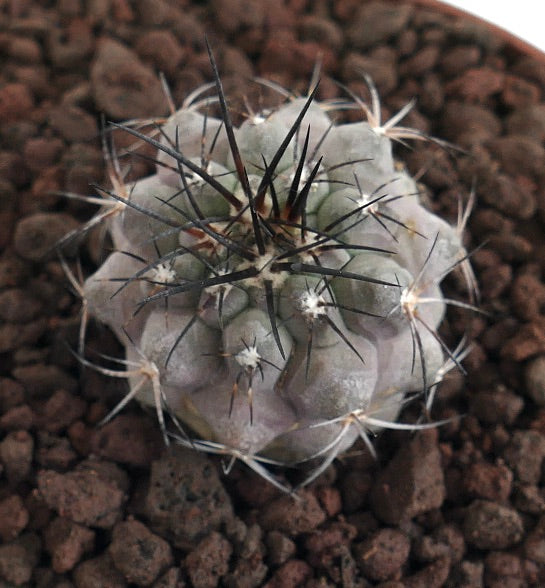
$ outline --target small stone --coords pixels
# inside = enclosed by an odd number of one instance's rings
[[[87,409],[87,404],[83,399],[71,394],[65,390],[61,389],[54,392],[45,404],[41,418],[44,427],[47,431],[55,433],[67,428],[72,422],[82,417]]]
[[[36,534],[28,533],[19,537],[13,542],[0,545],[0,577],[13,585],[20,586],[29,582],[32,576],[33,571],[38,563],[40,554],[40,540]]]
[[[213,532],[197,544],[194,550],[189,553],[185,559],[185,566],[192,583],[195,588],[216,588],[221,577],[227,574],[229,568],[228,563],[232,552],[232,548],[230,544],[223,536],[216,532]]]
[[[394,6],[386,2],[378,1],[373,1],[367,3],[361,4],[359,9],[354,16],[348,29],[347,34],[350,42],[358,49],[365,49],[376,44],[387,41],[407,27],[413,8],[408,4],[399,3]]]
[[[277,566],[283,564],[295,554],[297,548],[294,542],[284,534],[275,530],[271,530],[266,537],[266,543],[268,550],[268,560],[270,564]]]
[[[545,406],[545,355],[541,355],[527,362],[524,372],[527,393],[538,406]]]
[[[463,528],[466,542],[480,549],[505,549],[518,542],[523,536],[523,524],[519,515],[514,509],[484,500],[474,500],[466,511]]]
[[[503,88],[505,74],[485,66],[465,70],[462,75],[447,83],[446,88],[446,94],[451,95],[458,96],[469,102],[483,103],[491,96],[500,92]]]
[[[312,576],[312,568],[304,561],[296,559],[291,559],[282,565],[275,573],[269,582],[264,585],[264,588],[296,588],[303,585],[306,580]]]
[[[64,104],[51,110],[49,117],[49,125],[64,139],[69,142],[81,142],[93,140],[97,137],[98,133],[97,123],[94,117],[78,106],[68,104]]]
[[[10,485],[15,486],[27,478],[31,473],[34,448],[34,441],[31,435],[25,431],[16,431],[8,433],[0,443],[0,461],[3,465]]]
[[[282,496],[267,504],[262,510],[259,517],[259,521],[263,528],[267,530],[275,529],[290,535],[296,535],[300,533],[306,533],[311,531],[326,520],[326,516],[313,493],[304,489],[298,495],[300,499],[296,500],[290,496]]]
[[[228,525],[234,516],[230,499],[219,479],[216,469],[206,457],[188,449],[171,447],[171,455],[167,455],[152,463],[149,489],[145,499],[145,514],[156,532],[171,539],[174,545],[183,549],[192,549],[198,541],[223,525]]]
[[[504,458],[514,471],[517,479],[525,483],[536,484],[540,481],[542,464],[545,456],[545,437],[537,431],[527,430],[515,431],[511,438],[510,442],[504,450],[503,453]]]
[[[23,218],[16,225],[14,237],[14,246],[17,253],[24,259],[35,262],[42,261],[47,257],[53,257],[55,244],[70,231],[76,229],[79,225],[75,219],[69,215],[61,213],[45,213],[39,212]]]
[[[34,106],[34,99],[27,86],[21,83],[9,83],[4,85],[0,89],[0,124],[4,125],[15,121],[30,118],[30,113]]]
[[[447,580],[451,566],[451,562],[448,557],[444,557],[438,559],[430,564],[420,571],[410,576],[403,579],[404,588],[419,588],[424,586],[427,588],[442,588]]]
[[[20,496],[16,494],[14,494],[0,501],[0,536],[4,542],[8,542],[16,538],[27,525],[29,520],[29,514]]]
[[[78,386],[77,380],[65,372],[55,365],[50,365],[38,363],[26,366],[21,366],[14,369],[12,373],[15,378],[22,384],[29,395],[43,397],[51,395],[57,390],[61,389],[73,394]]]
[[[167,111],[167,105],[160,81],[151,69],[140,61],[136,53],[113,39],[104,38],[99,41],[94,61],[91,66],[91,79],[93,95],[99,109],[105,111],[107,115],[117,120],[121,120],[159,116]],[[126,80],[132,80],[129,88]]]
[[[103,528],[112,527],[121,516],[121,507],[125,499],[124,493],[112,482],[103,478],[99,473],[91,470],[85,471],[72,471],[63,475],[51,470],[44,470],[38,473],[38,487],[41,494],[47,504],[58,512],[60,516],[68,518],[76,523]]]
[[[64,573],[72,569],[80,560],[83,554],[90,551],[93,548],[95,535],[93,531],[66,518],[56,517],[48,526],[45,531],[45,547],[51,556],[51,564],[54,571],[60,574]]]
[[[516,110],[507,118],[505,123],[507,132],[512,135],[524,135],[531,138],[536,141],[542,142],[545,138],[545,104],[533,104],[524,108],[520,108]]]
[[[494,390],[484,390],[477,393],[471,402],[471,413],[475,415],[481,422],[488,424],[495,424],[500,423],[512,425],[524,407],[524,402],[521,397],[508,390],[501,388]]]
[[[394,457],[376,479],[370,494],[372,510],[377,517],[389,524],[397,524],[404,520],[408,520],[419,514],[441,506],[446,494],[440,452],[437,445],[437,431],[429,430],[418,434],[406,444],[402,445]]]
[[[95,558],[87,560],[78,565],[73,574],[75,583],[78,588],[96,588],[100,586],[111,588],[127,588],[127,583],[123,576],[114,565],[110,555],[106,553]]]
[[[169,566],[173,563],[173,556],[170,546],[164,539],[153,533],[143,524],[135,519],[115,524],[112,535],[112,541],[108,549],[114,563],[118,570],[122,572],[128,582],[143,585],[149,585]]]
[[[367,540],[355,546],[355,552],[356,562],[365,576],[369,579],[375,581],[382,581],[399,578],[401,569],[407,560],[410,549],[410,542],[406,535],[395,529],[381,529],[370,536]]]
[[[465,489],[473,498],[481,498],[503,503],[507,500],[511,492],[512,488],[513,475],[512,471],[502,464],[492,464],[484,462],[477,462],[464,469],[463,476],[463,481]]]

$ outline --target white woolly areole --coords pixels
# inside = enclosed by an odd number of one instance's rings
[[[154,267],[149,273],[149,277],[151,281],[156,282],[162,284],[175,282],[176,278],[176,273],[172,268],[165,264],[161,263]]]
[[[261,362],[261,357],[257,350],[257,346],[251,346],[244,349],[235,355],[234,357],[238,364],[245,369],[253,371],[253,370],[257,369]]]
[[[324,298],[313,291],[306,291],[301,296],[299,300],[299,304],[301,311],[307,320],[314,321],[327,313],[327,307]]]

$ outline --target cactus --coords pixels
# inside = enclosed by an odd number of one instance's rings
[[[166,441],[172,436],[187,446],[228,457],[241,460],[282,489],[287,489],[266,466],[318,463],[301,484],[310,482],[361,435],[372,451],[369,435],[382,428],[419,428],[430,424],[411,425],[396,422],[406,400],[419,396],[430,407],[436,385],[463,354],[463,346],[451,352],[437,334],[447,304],[470,305],[443,297],[440,281],[454,268],[461,268],[472,286],[472,275],[461,237],[467,214],[455,228],[421,205],[417,184],[392,156],[392,141],[429,138],[415,130],[398,125],[413,103],[381,125],[379,98],[370,78],[371,107],[354,95],[342,105],[361,110],[364,121],[336,124],[330,113],[338,104],[318,103],[315,85],[307,97],[289,97],[281,107],[250,115],[238,128],[233,124],[212,54],[217,97],[205,99],[199,89],[151,133],[142,132],[134,125],[114,125],[156,148],[156,174],[125,185],[116,156],[108,158],[112,189],[98,188],[102,209],[87,227],[103,223],[112,238],[115,250],[83,285],[82,294],[88,313],[109,326],[127,349],[119,370],[106,369],[82,358],[82,362],[110,375],[129,379],[129,392],[107,418],[114,416],[132,397],[156,411]],[[167,419],[177,427],[177,433],[167,433]],[[210,114],[212,104],[222,112],[218,119]]]

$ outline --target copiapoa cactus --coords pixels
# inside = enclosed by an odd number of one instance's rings
[[[419,428],[430,424],[409,425],[395,422],[406,400],[420,395],[429,409],[436,385],[464,352],[462,348],[450,352],[437,333],[447,304],[470,305],[443,297],[440,281],[454,268],[461,268],[472,287],[472,274],[461,239],[468,213],[463,213],[455,228],[421,205],[417,184],[392,157],[392,140],[427,139],[422,133],[398,125],[413,103],[382,125],[378,97],[370,79],[366,78],[372,97],[371,106],[354,96],[341,106],[361,109],[363,121],[336,124],[329,113],[340,104],[318,103],[315,98],[316,84],[306,97],[288,97],[281,107],[249,115],[238,128],[233,124],[212,54],[216,97],[202,98],[213,84],[194,92],[177,112],[145,134],[135,125],[113,125],[156,148],[156,174],[125,185],[116,155],[108,158],[112,188],[98,188],[100,198],[86,198],[103,206],[86,228],[105,223],[115,249],[80,290],[88,313],[112,329],[127,350],[120,369],[107,369],[82,358],[83,363],[109,375],[128,379],[130,391],[107,418],[111,418],[133,398],[155,410],[166,440],[171,436],[189,447],[230,457],[229,466],[238,458],[282,489],[287,489],[266,466],[317,463],[301,484],[309,483],[360,436],[373,451],[368,435],[381,428]],[[212,106],[222,112],[218,119],[209,113]],[[167,433],[168,420],[176,426],[176,433]]]

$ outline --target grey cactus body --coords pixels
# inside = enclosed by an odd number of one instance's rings
[[[446,354],[436,332],[447,306],[439,286],[445,274],[465,257],[460,232],[421,205],[415,181],[393,161],[391,136],[371,121],[335,125],[325,106],[311,98],[297,98],[267,113],[250,117],[237,129],[227,119],[213,118],[204,103],[184,106],[162,125],[155,174],[125,186],[117,198],[125,207],[106,221],[116,249],[84,286],[84,296],[94,317],[110,326],[125,346],[131,365],[154,365],[157,371],[154,378],[130,377],[132,388],[139,383],[136,399],[173,417],[194,441],[180,435],[181,441],[206,450],[241,457],[260,472],[260,460],[288,464],[319,458],[327,462],[352,444],[358,435],[395,422],[407,393],[426,393],[443,377]],[[234,141],[226,130],[233,129]]]

